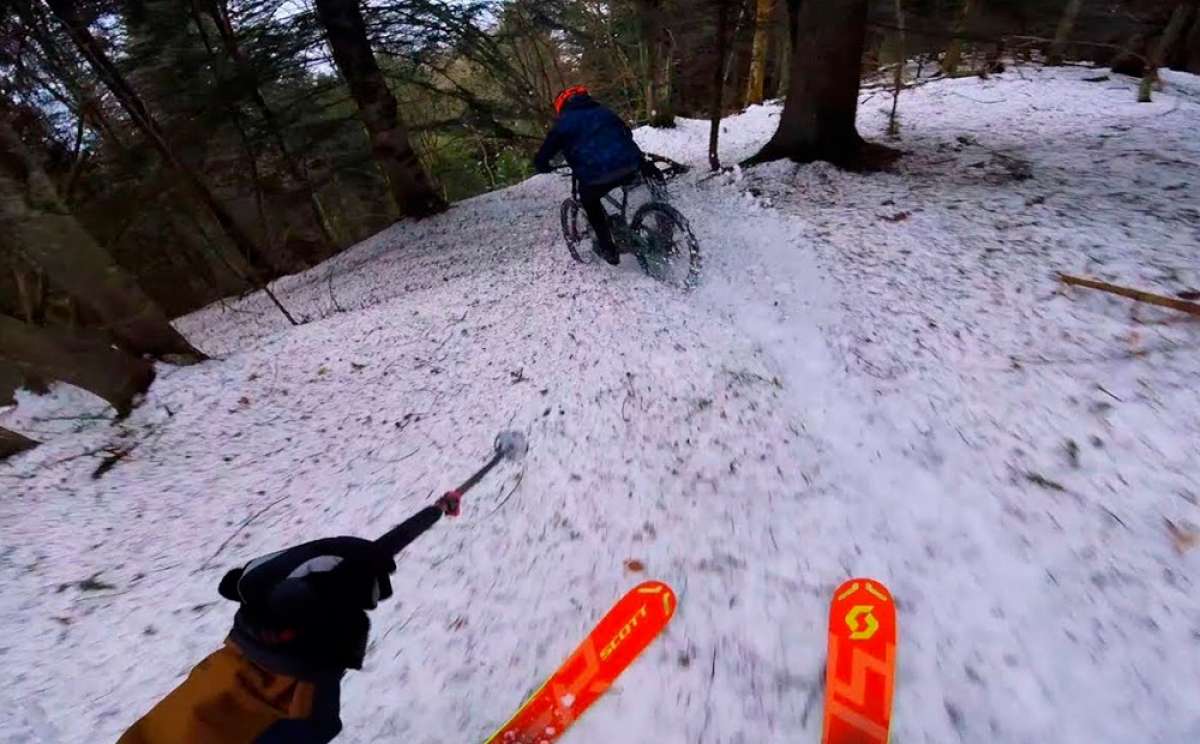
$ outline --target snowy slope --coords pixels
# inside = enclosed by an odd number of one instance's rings
[[[1153,104],[1133,104],[1135,80],[1083,81],[1096,72],[1069,69],[930,83],[901,98],[903,158],[896,173],[860,177],[819,165],[774,164],[712,178],[690,173],[673,190],[705,249],[705,284],[689,296],[664,290],[633,269],[573,265],[558,236],[557,207],[567,182],[549,175],[467,202],[428,222],[398,225],[310,272],[278,282],[281,297],[313,322],[290,329],[260,297],[203,310],[178,325],[218,360],[193,368],[167,369],[130,420],[112,426],[91,396],[67,389],[0,414],[0,424],[40,437],[46,444],[0,467],[0,738],[17,742],[110,741],[220,641],[233,611],[214,591],[224,568],[287,543],[336,533],[379,534],[475,468],[499,428],[526,430],[532,450],[521,464],[504,466],[469,497],[464,517],[438,525],[403,555],[395,581],[398,599],[377,610],[367,670],[346,680],[343,741],[478,742],[507,717],[625,589],[647,575],[673,584],[681,606],[668,631],[569,734],[570,742],[817,742],[827,596],[844,577],[867,574],[887,582],[900,603],[901,645],[894,742],[1187,742],[1200,740],[1200,551],[1176,552],[1163,523],[1200,526],[1200,365],[1195,321],[1085,290],[1060,290],[1054,272],[1080,273],[1167,294],[1199,288],[1200,78],[1172,73]],[[764,105],[724,122],[722,157],[732,163],[769,137],[779,109]],[[674,131],[637,133],[647,149],[699,164],[705,160],[707,123],[685,122]],[[867,93],[859,125],[865,136],[882,137],[885,101]],[[90,478],[107,445],[133,449],[100,480]]]

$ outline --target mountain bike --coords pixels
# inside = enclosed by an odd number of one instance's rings
[[[678,166],[665,160],[650,157],[631,183],[619,187],[620,196],[614,196],[615,189],[603,198],[613,238],[619,253],[634,255],[643,271],[652,278],[685,290],[695,287],[699,281],[702,261],[699,244],[686,218],[668,202],[667,181],[678,172]],[[562,203],[560,215],[563,233],[571,256],[580,263],[590,263],[600,260],[588,247],[580,248],[584,241],[592,237],[592,231],[579,199],[579,183],[572,175],[572,195]],[[648,191],[649,200],[637,208],[630,220],[627,215],[631,193],[643,187]]]

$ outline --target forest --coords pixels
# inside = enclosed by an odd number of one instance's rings
[[[1100,744],[1200,741],[1200,549],[1200,0],[0,0],[0,669],[0,741],[36,744],[100,741],[148,743],[263,741],[313,723],[311,741],[530,744],[599,742],[845,744],[834,732],[859,725],[875,741]]]
[[[68,381],[99,393],[123,412],[154,375],[146,357],[183,363],[203,356],[167,324],[169,319],[231,296],[266,288],[278,277],[312,267],[399,219],[421,219],[465,198],[519,182],[531,174],[530,157],[552,119],[554,93],[570,84],[583,84],[631,123],[671,128],[677,116],[715,120],[749,105],[787,96],[793,73],[824,82],[794,91],[797,96],[845,98],[864,78],[903,89],[906,59],[946,76],[989,75],[1008,55],[1049,65],[1086,60],[1143,79],[1147,98],[1160,66],[1200,73],[1200,15],[1194,2],[1042,2],[1038,0],[925,0],[824,4],[777,0],[469,0],[453,1],[280,0],[10,0],[0,16],[0,105],[3,109],[4,238],[0,258],[0,397],[8,401],[17,382],[41,390],[51,379]],[[846,159],[836,136],[813,149],[791,135],[788,120],[759,158]],[[715,127],[709,163],[721,165]],[[293,324],[306,322],[280,303],[278,308]]]

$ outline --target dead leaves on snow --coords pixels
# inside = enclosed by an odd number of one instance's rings
[[[1182,528],[1176,525],[1173,521],[1168,518],[1164,517],[1164,522],[1173,544],[1177,552],[1182,555],[1189,550],[1200,545],[1200,534],[1194,530]]]

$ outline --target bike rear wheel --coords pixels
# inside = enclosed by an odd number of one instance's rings
[[[636,257],[644,272],[653,278],[681,289],[689,290],[698,284],[701,270],[701,255],[699,245],[688,222],[678,210],[665,203],[653,202],[641,206],[635,214],[630,227],[636,243]]]
[[[561,205],[560,215],[563,234],[570,254],[577,261],[581,263],[591,263],[594,255],[589,246],[582,245],[591,238],[591,228],[580,203],[572,198],[567,198]]]

